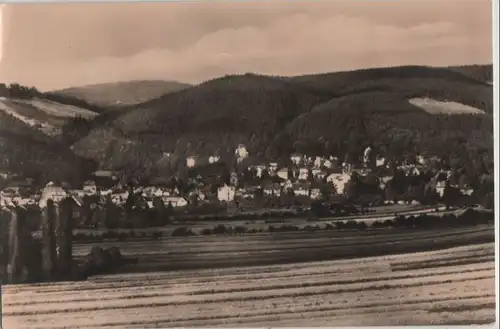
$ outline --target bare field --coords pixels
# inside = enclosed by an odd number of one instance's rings
[[[93,246],[120,247],[124,255],[139,256],[139,263],[124,268],[122,274],[95,276],[84,282],[76,282],[7,286],[3,287],[3,325],[9,328],[142,328],[196,326],[320,326],[434,324],[481,324],[494,322],[494,233],[491,224],[477,227],[414,231],[401,229],[388,230],[295,232],[253,234],[246,236],[211,236],[171,237],[161,240],[101,242],[75,245],[74,254],[80,256],[87,254]]]
[[[192,269],[266,265],[316,261],[323,261],[435,250],[470,244],[486,243],[494,241],[494,231],[491,224],[472,228],[452,228],[437,230],[410,230],[402,229],[355,231],[335,231],[263,233],[238,236],[213,236],[169,237],[157,240],[129,241],[113,241],[76,244],[73,251],[75,256],[82,256],[89,253],[93,246],[110,247],[119,247],[124,255],[139,257],[139,263],[124,267],[119,271],[128,272],[161,271],[172,271]]]
[[[494,278],[494,242],[428,252],[328,261],[261,266],[144,273],[97,276],[86,282],[7,286],[3,288],[3,323],[6,328],[141,328],[195,326],[310,326],[389,325],[482,324],[494,322],[495,311]]]
[[[480,109],[460,103],[448,101],[440,101],[428,98],[414,98],[409,100],[409,103],[422,109],[427,112],[431,114],[484,114],[484,111]]]

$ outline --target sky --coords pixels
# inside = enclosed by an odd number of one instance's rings
[[[406,0],[402,1],[336,0],[312,0],[304,1],[284,0],[250,1],[214,1],[159,3],[41,4],[2,4],[0,11],[0,82],[17,83],[36,87],[43,91],[90,84],[119,81],[155,79],[197,83],[226,74],[250,72],[277,75],[295,75],[397,65],[427,65],[438,66],[492,63],[492,25],[491,0]]]

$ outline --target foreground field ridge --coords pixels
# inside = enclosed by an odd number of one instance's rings
[[[459,324],[488,324],[494,322],[494,242],[428,252],[321,262],[313,262],[279,265],[158,273],[99,276],[82,283],[61,283],[30,286],[19,285],[3,287],[3,319],[5,327],[26,328],[98,328],[156,328],[168,326],[229,326],[324,325],[347,326],[352,325]],[[463,264],[455,265],[456,260],[463,260]],[[389,312],[391,316],[377,316]]]

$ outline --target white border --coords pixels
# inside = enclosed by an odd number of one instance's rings
[[[476,326],[423,326],[427,328],[500,328],[499,324],[500,312],[500,278],[499,274],[500,250],[500,215],[500,202],[498,197],[500,196],[500,173],[499,169],[500,161],[500,136],[499,131],[500,127],[499,88],[499,45],[499,4],[500,0],[492,0],[492,39],[493,61],[493,92],[494,104],[493,108],[494,140],[494,178],[495,182],[494,191],[495,201],[494,205],[495,217],[495,268],[496,278],[495,282],[496,300],[496,319],[495,324]],[[1,4],[18,3],[47,3],[70,2],[88,2],[101,3],[101,0],[86,0],[82,1],[76,0],[65,0],[61,1],[55,0],[40,0],[36,1],[22,0],[0,0]],[[154,1],[150,2],[206,2],[215,0],[164,0]],[[136,2],[125,0],[104,0],[107,2]],[[271,0],[274,1],[295,1],[293,0]],[[393,328],[404,328],[406,327],[394,326]],[[356,327],[360,329],[373,327]],[[243,1],[241,0],[225,0],[228,1]],[[0,304],[1,302],[1,291],[0,293]],[[0,321],[0,329],[1,329],[1,319]]]
[[[495,180],[494,193],[495,200],[494,204],[495,218],[495,268],[496,278],[495,282],[496,300],[496,328],[499,328],[500,309],[499,308],[500,301],[499,264],[500,260],[499,256],[500,250],[500,238],[499,229],[500,223],[499,219],[500,215],[499,188],[500,184],[499,161],[500,146],[499,141],[499,90],[499,46],[499,0],[492,0],[492,30],[493,70],[493,97],[494,105],[493,109],[494,127],[494,182]]]

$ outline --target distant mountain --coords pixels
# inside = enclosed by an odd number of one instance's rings
[[[77,154],[98,161],[102,167],[135,170],[153,174],[166,164],[175,166],[175,158],[184,161],[185,154],[232,154],[234,147],[241,143],[245,144],[253,155],[260,157],[280,157],[301,148],[318,153],[328,151],[342,155],[350,148],[358,152],[368,143],[394,149],[417,149],[422,152],[452,152],[451,143],[468,147],[475,152],[490,150],[492,146],[492,121],[493,101],[492,86],[458,69],[409,66],[401,67],[372,69],[285,78],[248,74],[222,77],[130,107],[126,111],[99,121],[73,148]],[[483,114],[472,116],[463,114],[461,109],[466,105]],[[175,154],[167,162],[164,156],[167,152]],[[453,116],[430,113],[455,112]],[[414,99],[425,100],[420,106]],[[436,107],[448,107],[436,112]]]
[[[74,87],[51,92],[57,95],[69,96],[83,100],[87,102],[101,107],[112,108],[119,108],[122,106],[139,104],[172,92],[176,92],[191,87],[187,84],[173,81],[151,80],[140,80],[136,81],[131,81],[111,83],[96,84],[79,87]]]
[[[488,65],[469,65],[450,67],[450,69],[463,74],[479,81],[487,83],[493,83],[493,68],[492,63]]]

